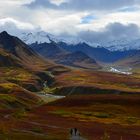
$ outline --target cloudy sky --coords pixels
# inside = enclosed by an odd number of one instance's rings
[[[96,43],[125,38],[131,39],[140,37],[140,33],[139,29],[140,25],[140,0],[0,0],[0,31],[7,30],[10,34],[16,35],[22,32],[31,32],[38,31],[42,30],[50,33],[56,35],[64,35],[77,36],[81,38],[90,42],[96,42]]]

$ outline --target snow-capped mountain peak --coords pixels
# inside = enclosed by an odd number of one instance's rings
[[[95,43],[91,43],[81,39],[79,37],[73,36],[59,36],[53,35],[49,33],[42,31],[38,32],[30,33],[23,33],[19,36],[21,40],[23,40],[26,44],[30,44],[29,45],[37,42],[38,44],[43,43],[49,43],[53,41],[57,43],[59,42],[63,42],[69,45],[73,45],[85,43],[91,46],[95,47],[100,46],[99,44]]]
[[[29,33],[23,33],[20,35],[20,39],[22,40],[27,44],[32,44],[36,42],[41,43],[51,43],[49,42],[53,41],[57,43],[60,42],[64,42],[68,44],[76,44],[83,43],[83,40],[80,39],[76,37],[66,36],[67,37],[56,36],[46,32],[40,31],[41,32]]]
[[[94,43],[88,42],[76,36],[61,36],[53,35],[49,33],[42,31],[38,31],[40,32],[27,33],[23,33],[19,36],[21,40],[23,40],[26,44],[30,44],[29,45],[37,42],[38,44],[43,43],[51,43],[53,41],[57,43],[59,42],[63,42],[69,45],[73,45],[85,43],[92,47],[103,47],[111,51],[118,51],[135,50],[140,50],[140,39],[128,40],[130,39],[125,38],[117,40],[115,40],[105,43]]]
[[[29,44],[36,43],[34,42],[42,43],[47,42],[45,43],[50,43],[50,39],[48,38],[48,34],[47,34],[44,32],[39,32],[35,33],[22,33],[20,37],[22,41],[23,40],[25,43]]]

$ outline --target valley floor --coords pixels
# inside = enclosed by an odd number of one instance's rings
[[[16,113],[6,111],[2,113],[2,109],[0,114],[6,114],[1,116],[0,124],[1,132],[0,139],[21,140],[27,140],[32,138],[34,140],[67,140],[71,138],[69,132],[71,128],[77,128],[80,132],[83,137],[88,140],[104,140],[106,136],[110,137],[110,140],[139,140],[140,138],[140,95],[114,95],[110,94],[108,95],[92,95],[86,96],[84,95],[72,96],[58,100],[54,102],[49,103],[36,108],[30,111],[16,111]]]

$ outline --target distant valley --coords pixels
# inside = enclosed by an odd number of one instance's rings
[[[100,140],[104,135],[106,129],[109,136],[116,140],[122,137],[137,140],[139,137],[138,133],[140,121],[139,105],[140,81],[140,56],[139,50],[111,51],[102,47],[92,47],[86,43],[70,44],[60,41],[52,40],[51,37],[46,36],[47,42],[37,42],[34,40],[28,44],[17,37],[10,35],[5,31],[0,34],[0,112],[0,131],[2,132],[0,135],[0,139],[10,139],[11,137],[15,140],[35,139],[40,140],[53,140],[58,138],[58,140],[69,139],[69,135],[68,133],[71,128],[76,127],[82,133],[82,137],[90,140],[94,137],[98,137],[98,140]],[[129,133],[129,131],[133,131],[133,133]]]

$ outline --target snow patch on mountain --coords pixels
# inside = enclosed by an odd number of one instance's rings
[[[133,73],[129,71],[132,69],[130,67],[129,69],[125,71],[120,69],[117,69],[113,67],[111,67],[109,71],[111,72],[123,74],[127,75],[131,75]]]
[[[95,43],[88,42],[79,38],[76,36],[61,36],[53,35],[49,33],[42,31],[38,32],[30,33],[21,33],[23,34],[19,35],[20,39],[26,43],[26,44],[30,44],[29,45],[37,42],[38,44],[43,43],[50,43],[52,41],[57,42],[55,43],[62,42],[63,42],[69,45],[73,45],[85,43],[91,46],[95,47],[100,46],[99,44]]]
[[[50,43],[50,41],[48,37],[48,35],[43,32],[36,32],[38,33],[33,34],[35,33],[22,33],[20,37],[22,41],[23,41],[27,44],[31,44],[36,42],[41,43],[45,43],[43,42]]]
[[[134,50],[140,50],[140,39],[131,40],[125,39],[119,39],[121,40],[116,40],[103,44],[103,46],[106,46],[104,47],[111,51],[119,51]]]
[[[46,32],[40,31],[41,32],[29,33],[23,33],[20,35],[20,39],[22,40],[27,44],[31,44],[36,43],[36,42],[40,44],[41,43],[51,43],[49,42],[53,41],[57,43],[60,42],[64,42],[68,44],[74,44],[83,43],[83,40],[79,39],[81,38],[70,36],[66,36],[64,37],[60,36],[56,36]]]

